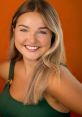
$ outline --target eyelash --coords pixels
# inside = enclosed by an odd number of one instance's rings
[[[26,32],[28,31],[26,29],[22,29],[19,31]]]
[[[46,34],[48,33],[44,31],[40,31],[41,34]]]
[[[43,34],[47,34],[47,32],[45,31],[39,31],[39,33]],[[26,29],[20,29],[20,31],[24,32],[28,32],[27,31]]]

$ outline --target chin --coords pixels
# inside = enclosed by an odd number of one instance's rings
[[[38,56],[30,56],[32,57],[28,56],[24,56],[24,58],[30,61],[36,61],[40,59],[42,57],[40,56],[36,57]]]

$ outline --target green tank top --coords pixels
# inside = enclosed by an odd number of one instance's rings
[[[39,101],[39,103],[35,105],[33,104],[29,105],[25,105],[22,103],[12,98],[9,92],[10,83],[8,82],[5,86],[2,93],[0,93],[0,113],[1,117],[70,117],[70,113],[66,113],[60,112],[52,108],[47,102],[43,97],[43,99]],[[10,81],[13,77],[14,69],[15,62],[11,62],[10,65],[9,75],[9,79]]]

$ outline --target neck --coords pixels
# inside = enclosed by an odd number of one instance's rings
[[[30,72],[28,73],[33,73],[34,72],[37,65],[38,61],[29,60],[25,58],[23,58],[23,60],[25,68],[25,72],[27,73]]]

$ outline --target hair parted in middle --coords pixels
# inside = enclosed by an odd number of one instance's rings
[[[21,54],[16,48],[14,42],[14,34],[13,30],[16,26],[16,24],[20,16],[25,13],[32,12],[37,12],[42,16],[43,20],[44,21],[46,25],[52,33],[51,46],[49,50],[43,55],[38,63],[34,76],[34,77],[31,82],[29,86],[29,88],[25,96],[24,102],[25,104],[30,103],[37,103],[41,98],[47,87],[47,85],[48,75],[50,70],[54,70],[55,72],[59,73],[59,67],[60,63],[65,62],[65,54],[63,40],[63,35],[60,20],[58,15],[55,9],[55,8],[52,7],[50,3],[49,3],[45,0],[26,0],[18,9],[13,17],[11,25],[11,32],[10,36],[11,40],[11,46],[10,51],[11,49],[11,56],[10,54],[11,59],[17,61],[22,59],[22,55]]]

